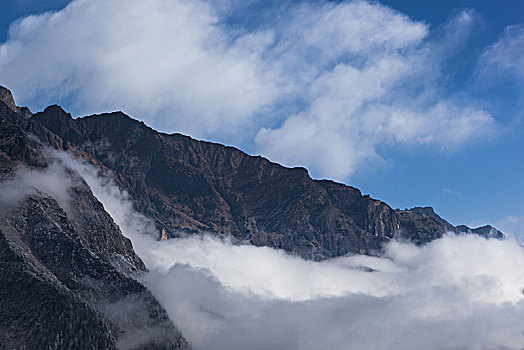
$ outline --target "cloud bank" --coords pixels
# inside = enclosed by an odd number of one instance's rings
[[[162,303],[172,319],[192,342],[195,349],[378,349],[521,349],[524,342],[522,315],[524,311],[524,272],[524,248],[514,240],[489,240],[476,236],[446,236],[422,247],[403,242],[390,242],[383,257],[349,256],[321,262],[306,261],[274,249],[234,244],[227,240],[204,235],[161,241],[156,240],[158,233],[147,219],[133,211],[129,198],[106,179],[100,178],[93,169],[65,157],[67,165],[79,171],[91,187],[94,193],[132,242],[136,251],[151,270],[142,280]]]
[[[450,152],[473,140],[492,133],[497,124],[491,115],[466,98],[449,93],[443,86],[448,78],[441,69],[448,58],[453,56],[467,39],[477,20],[474,11],[463,10],[437,31],[379,3],[362,1],[285,3],[280,7],[268,7],[265,15],[246,10],[248,5],[239,5],[226,1],[217,2],[169,0],[74,0],[62,11],[26,17],[11,24],[8,41],[0,45],[0,76],[20,100],[38,110],[51,101],[67,101],[74,114],[82,115],[119,108],[161,130],[185,132],[193,136],[233,144],[291,166],[304,165],[316,176],[345,180],[364,164],[382,160],[377,148],[384,145],[419,146]],[[251,25],[232,23],[232,16],[253,18],[264,15],[265,21],[252,21]]]
[[[508,271],[509,262],[522,262],[522,248],[507,242],[500,244],[474,237],[448,237],[420,250],[410,244],[389,246],[388,255],[378,258],[349,257],[323,263],[310,263],[288,257],[278,252],[249,247],[236,247],[208,239],[202,242],[197,239],[171,243],[182,247],[203,245],[206,256],[199,255],[186,265],[176,252],[171,256],[178,261],[165,272],[155,270],[146,277],[145,282],[168,310],[173,319],[193,342],[196,349],[276,349],[351,349],[492,349],[499,348],[520,349],[523,342],[521,316],[524,306],[520,289],[523,283],[521,270]],[[356,269],[354,263],[364,263],[377,270],[373,273]],[[220,257],[229,256],[227,270]],[[209,259],[209,254],[220,258]]]

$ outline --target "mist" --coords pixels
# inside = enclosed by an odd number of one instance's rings
[[[158,233],[151,221],[133,210],[131,199],[106,178],[99,177],[95,169],[61,154],[62,159],[81,174],[125,235],[131,239],[135,249],[150,270],[141,280],[161,302],[171,318],[197,349],[429,349],[521,349],[524,345],[524,295],[524,248],[511,236],[504,240],[488,239],[473,235],[447,235],[422,247],[407,242],[393,241],[385,247],[384,255],[377,257],[354,255],[318,262],[307,261],[276,249],[235,244],[229,239],[203,234],[157,242]]]
[[[382,256],[352,255],[319,262],[307,261],[280,250],[243,244],[209,234],[193,235],[158,242],[159,233],[151,220],[133,210],[132,199],[108,178],[99,176],[97,169],[72,158],[70,154],[55,152],[56,161],[43,171],[21,167],[12,178],[1,182],[0,210],[9,210],[26,196],[38,191],[51,195],[67,213],[69,202],[68,190],[80,179],[75,172],[81,175],[127,237],[131,239],[135,250],[151,271],[138,279],[149,288],[166,309],[170,317],[197,349],[478,349],[522,349],[524,345],[524,270],[524,249],[512,236],[504,240],[488,239],[473,235],[448,235],[423,246],[416,246],[408,242],[392,241],[386,246]],[[140,306],[127,303],[125,308],[121,302],[111,307],[118,311]],[[143,336],[152,336],[152,330],[145,329]]]
[[[0,182],[0,213],[5,213],[13,209],[26,197],[38,191],[44,192],[53,197],[65,211],[69,211],[69,205],[70,197],[68,193],[74,182],[72,178],[65,168],[59,163],[54,162],[44,169],[33,169],[23,166],[18,168],[12,177],[5,179]]]

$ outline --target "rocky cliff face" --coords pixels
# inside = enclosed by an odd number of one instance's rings
[[[40,124],[26,118],[4,102],[0,101],[0,314],[0,343],[5,348],[51,349],[185,349],[190,346],[167,316],[165,311],[147,289],[133,278],[146,271],[144,264],[134,251],[130,241],[126,238],[80,176],[59,162],[43,145],[59,149],[67,149],[73,147]],[[44,176],[52,180],[56,173],[48,174],[54,167],[61,170],[59,191],[49,190],[40,179],[30,181],[32,177]],[[21,183],[24,173],[32,185]]]
[[[101,163],[102,167],[110,170],[117,183],[132,196],[137,210],[155,221],[160,231],[164,228],[168,236],[173,237],[180,232],[208,232],[230,235],[253,244],[284,249],[308,259],[321,259],[352,253],[371,253],[381,248],[382,244],[395,236],[405,238],[421,244],[442,236],[447,231],[470,232],[456,228],[441,218],[430,208],[416,208],[409,210],[394,210],[383,202],[362,195],[358,189],[327,180],[313,180],[304,168],[287,168],[261,157],[250,156],[237,149],[209,142],[198,141],[184,135],[160,133],[120,112],[97,115],[74,119],[58,106],[52,106],[33,116],[30,120],[41,124],[61,138],[68,147],[82,150],[85,156]],[[494,230],[493,234],[503,236],[499,231]],[[484,231],[471,231],[483,235]]]
[[[16,105],[12,94],[11,91],[4,87],[0,86],[0,101],[4,102],[12,111],[16,112],[18,111],[18,107]]]

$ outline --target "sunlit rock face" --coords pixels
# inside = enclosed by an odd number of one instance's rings
[[[28,118],[32,116],[32,114],[28,107],[21,107],[17,106],[15,102],[12,94],[10,90],[2,86],[0,86],[0,101],[4,102],[12,111],[25,118]]]
[[[17,107],[14,101],[13,95],[12,95],[11,91],[4,87],[0,86],[0,101],[4,102],[11,110],[16,111]]]

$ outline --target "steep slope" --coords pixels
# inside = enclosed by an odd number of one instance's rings
[[[179,349],[184,342],[158,303],[144,287],[133,279],[125,276],[111,265],[86,248],[65,213],[54,199],[41,193],[35,193],[27,198],[17,208],[1,218],[2,253],[0,257],[2,264],[2,282],[7,282],[2,286],[0,307],[2,311],[0,343],[10,346],[24,345],[36,349],[54,349],[72,348],[109,349],[126,344],[128,349]]]
[[[285,249],[308,259],[321,259],[352,253],[371,253],[396,235],[422,244],[439,237],[447,231],[460,231],[429,210],[394,210],[385,203],[362,195],[358,189],[327,180],[313,180],[304,168],[287,168],[261,157],[250,156],[237,149],[213,143],[195,140],[185,135],[160,133],[120,112],[97,115],[74,119],[58,106],[52,106],[30,118],[61,137],[69,146],[84,151],[88,158],[95,159],[109,169],[120,187],[129,192],[135,203],[135,209],[154,220],[160,230],[164,229],[168,236],[175,236],[179,232],[211,232],[230,235],[255,244]]]
[[[62,164],[41,143],[63,150],[64,142],[41,125],[25,118],[0,100],[0,282],[0,343],[7,348],[53,349],[184,349],[190,346],[169,319],[165,311],[147,289],[132,277],[146,272],[144,264],[134,251],[130,241],[126,238],[80,176]]]

